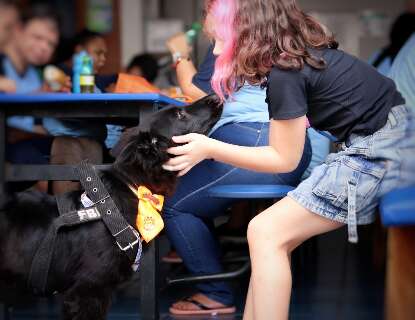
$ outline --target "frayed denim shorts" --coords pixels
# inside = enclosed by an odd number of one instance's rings
[[[380,130],[369,136],[361,136],[353,135],[340,145],[340,152],[329,155],[324,163],[313,170],[309,178],[305,180],[294,190],[288,193],[288,196],[312,212],[329,219],[348,225],[349,242],[358,242],[357,225],[372,223],[375,219],[376,208],[380,197],[391,190],[396,188],[415,184],[415,123],[413,110],[406,106],[396,106],[390,110],[387,122]]]

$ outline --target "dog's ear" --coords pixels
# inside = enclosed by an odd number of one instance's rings
[[[110,151],[110,155],[115,158],[116,158],[120,155],[122,151],[132,139],[132,137],[136,136],[139,134],[140,130],[139,126],[135,126],[135,127],[128,128],[124,130],[120,137],[118,141],[113,147]]]
[[[177,175],[177,173],[168,172],[162,168],[162,165],[168,161],[170,157],[166,149],[172,144],[168,139],[152,132],[140,132],[136,134],[131,133],[126,142],[124,147],[117,157],[114,165],[116,169],[128,178],[130,184],[143,184],[151,188],[153,192],[159,192],[164,194],[169,193],[174,186]]]

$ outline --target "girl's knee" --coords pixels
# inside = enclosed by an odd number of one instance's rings
[[[248,226],[247,235],[249,247],[251,251],[260,250],[282,250],[290,253],[299,244],[290,230],[286,230],[279,225],[277,219],[273,219],[267,214],[260,214],[251,220]]]

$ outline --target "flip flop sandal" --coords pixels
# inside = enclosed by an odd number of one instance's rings
[[[185,310],[179,309],[172,307],[169,308],[169,312],[173,315],[211,315],[213,316],[221,314],[230,314],[235,313],[236,309],[234,306],[214,307],[209,307],[189,297],[182,300],[183,301],[188,302],[198,307],[200,309],[192,310]]]

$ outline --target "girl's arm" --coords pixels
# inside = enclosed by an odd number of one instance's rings
[[[176,156],[166,163],[164,169],[171,171],[180,171],[179,175],[183,175],[189,171],[194,165],[205,159],[212,159],[242,168],[262,172],[283,173],[292,171],[297,167],[302,155],[305,141],[306,131],[305,123],[307,119],[303,116],[298,118],[289,120],[271,120],[270,125],[269,146],[263,147],[247,147],[234,145],[226,143],[198,134],[190,134],[172,138],[177,143],[187,143],[184,145],[168,149],[168,152]]]

